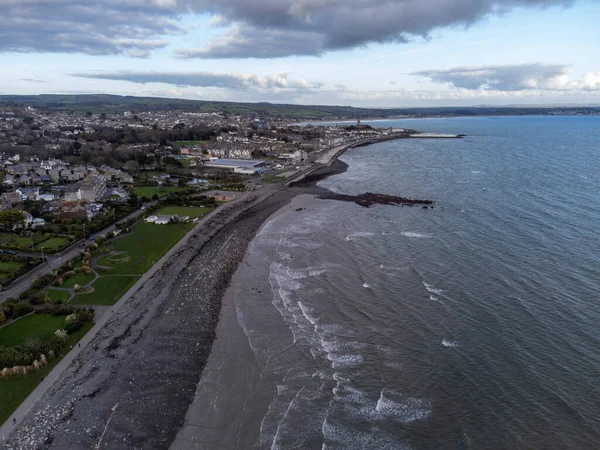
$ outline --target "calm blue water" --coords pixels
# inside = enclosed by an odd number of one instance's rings
[[[262,448],[545,449],[600,449],[600,139],[600,117],[504,117],[375,122],[373,126],[409,127],[424,131],[468,134],[463,140],[399,140],[351,150],[341,158],[350,165],[347,172],[324,180],[321,185],[337,192],[356,194],[369,191],[437,201],[436,210],[382,206],[365,209],[353,204],[302,197],[270,221],[258,235],[248,255],[256,277],[268,282],[272,292],[263,303],[236,299],[241,321],[262,368],[262,375],[278,386],[260,433]]]

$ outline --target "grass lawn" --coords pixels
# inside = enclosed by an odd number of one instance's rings
[[[176,192],[180,192],[188,189],[176,186],[139,186],[134,188],[134,194],[140,197],[152,198],[153,195],[157,194],[161,198],[171,193]]]
[[[25,237],[10,233],[0,233],[0,247],[5,247],[18,249],[22,249],[25,251],[31,251],[31,247],[34,241],[29,237]]]
[[[25,264],[19,262],[7,261],[0,261],[0,283],[8,279],[14,278],[17,271],[21,268],[25,266]]]
[[[44,250],[56,250],[60,248],[69,242],[69,239],[62,237],[54,237],[46,240],[40,243],[35,246],[36,251],[40,251],[40,247],[44,247]]]
[[[0,401],[0,424],[9,419],[13,412],[40,383],[40,377],[46,377],[55,366],[59,363],[62,358],[57,357],[38,372],[24,377],[19,377],[4,379],[0,380],[0,397],[3,401]],[[67,343],[68,347],[75,346],[78,341],[92,328],[93,324],[88,322],[82,329],[71,335],[67,339]],[[60,317],[64,322],[65,316]],[[28,319],[28,316],[20,320]]]
[[[277,183],[285,180],[286,178],[283,176],[276,176],[272,175],[272,176],[265,177],[262,181],[266,183]]]
[[[34,314],[23,317],[0,329],[0,345],[8,347],[18,345],[23,345],[28,338],[38,338],[43,341],[51,338],[57,329],[63,329],[65,325],[65,316],[56,316],[48,315]]]
[[[99,277],[93,284],[94,291],[87,294],[80,294],[73,297],[71,304],[80,305],[112,305],[118,301],[125,293],[140,277],[134,276],[109,276]]]
[[[80,272],[75,275],[69,278],[63,278],[64,282],[61,288],[73,288],[77,283],[79,286],[83,286],[89,283],[93,280],[95,276],[93,273],[88,274],[82,273],[84,272]]]
[[[195,224],[189,223],[161,225],[151,224],[144,222],[138,222],[133,228],[131,233],[123,237],[114,240],[113,246],[116,251],[121,251],[128,252],[131,257],[130,262],[113,266],[106,264],[108,267],[112,267],[111,274],[143,274],[186,234]],[[133,256],[143,254],[142,258]]]
[[[211,208],[197,207],[171,206],[161,209],[157,214],[166,215],[171,215],[176,214],[180,216],[188,216],[192,219],[202,216],[212,209]]]
[[[59,301],[65,303],[70,299],[71,295],[72,294],[68,291],[59,289],[47,289],[46,293],[52,302]]]

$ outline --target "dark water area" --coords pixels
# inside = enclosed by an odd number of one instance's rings
[[[237,275],[236,313],[258,365],[268,409],[262,418],[257,448],[497,449],[600,449],[600,204],[600,117],[506,117],[373,122],[374,126],[408,127],[431,132],[467,134],[460,140],[398,140],[350,150],[341,159],[350,166],[346,172],[321,181],[320,185],[338,193],[355,195],[367,192],[435,200],[436,209],[376,205],[367,209],[351,203],[299,196],[262,227]]]

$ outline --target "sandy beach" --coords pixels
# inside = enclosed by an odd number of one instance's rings
[[[187,245],[177,252],[123,306],[64,372],[53,386],[32,409],[19,427],[5,444],[6,449],[95,448],[169,448],[177,436],[175,448],[206,448],[186,440],[181,431],[189,408],[202,403],[200,398],[194,403],[198,382],[203,383],[202,372],[210,355],[221,310],[221,302],[239,263],[243,260],[249,243],[265,220],[297,195],[321,192],[314,185],[317,179],[345,170],[345,164],[337,162],[312,174],[311,182],[298,187],[271,185],[253,193],[241,204],[225,208],[190,238]],[[235,330],[229,297],[225,298],[222,328]],[[223,351],[229,351],[228,342],[219,340],[216,345]],[[203,421],[198,426],[219,427]],[[243,342],[232,335],[232,342]],[[258,419],[249,414],[249,421]],[[190,417],[197,416],[191,409]]]

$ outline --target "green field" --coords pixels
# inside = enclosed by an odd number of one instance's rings
[[[6,280],[11,279],[15,277],[17,271],[26,265],[22,263],[18,262],[6,261],[0,261],[0,283]]]
[[[0,401],[0,423],[3,423],[10,418],[13,412],[39,384],[41,377],[46,377],[55,366],[59,363],[62,358],[57,357],[39,371],[28,376],[9,378],[0,380],[0,397],[3,401]],[[75,346],[80,339],[92,328],[93,323],[86,323],[84,327],[67,338],[67,348]],[[57,317],[64,322],[65,316]],[[23,320],[28,318],[29,316],[19,320]]]
[[[18,345],[23,345],[28,338],[37,338],[43,341],[47,340],[53,336],[54,332],[58,329],[63,329],[65,325],[65,316],[40,315],[34,314],[22,318],[0,329],[0,345],[7,347]]]
[[[109,276],[99,277],[93,284],[94,291],[87,294],[80,294],[73,297],[71,304],[78,305],[112,305],[116,303],[139,278],[138,276]]]
[[[180,192],[185,190],[188,188],[184,188],[175,186],[139,186],[134,188],[134,194],[140,197],[152,198],[153,195],[157,195],[161,198],[171,193],[176,192]]]
[[[83,286],[89,283],[93,280],[95,276],[93,273],[88,274],[82,273],[84,272],[80,272],[75,275],[69,278],[64,278],[64,282],[61,288],[73,288],[77,283],[79,286]]]
[[[46,250],[56,250],[67,244],[69,241],[69,239],[61,237],[53,237],[46,240],[36,245],[34,249],[39,252],[42,246]]]
[[[277,183],[285,180],[286,178],[283,176],[276,176],[272,175],[272,176],[265,177],[262,181],[266,183]]]
[[[66,290],[56,289],[47,289],[45,292],[48,296],[52,302],[59,301],[63,303],[65,303],[69,300],[71,296],[70,292]]]
[[[105,259],[101,260],[101,264],[112,268],[111,274],[143,274],[186,234],[195,224],[189,223],[162,225],[149,224],[144,222],[138,222],[133,228],[131,233],[123,237],[114,240],[113,246],[116,251],[129,253],[131,260],[127,263],[115,265],[105,264]]]
[[[211,210],[211,208],[196,207],[172,206],[161,208],[161,210],[156,214],[167,215],[172,215],[176,214],[180,216],[188,216],[192,219],[202,216]]]
[[[31,251],[31,248],[34,243],[32,239],[33,238],[20,236],[10,233],[0,233],[0,247],[7,248],[22,249],[26,251]]]

